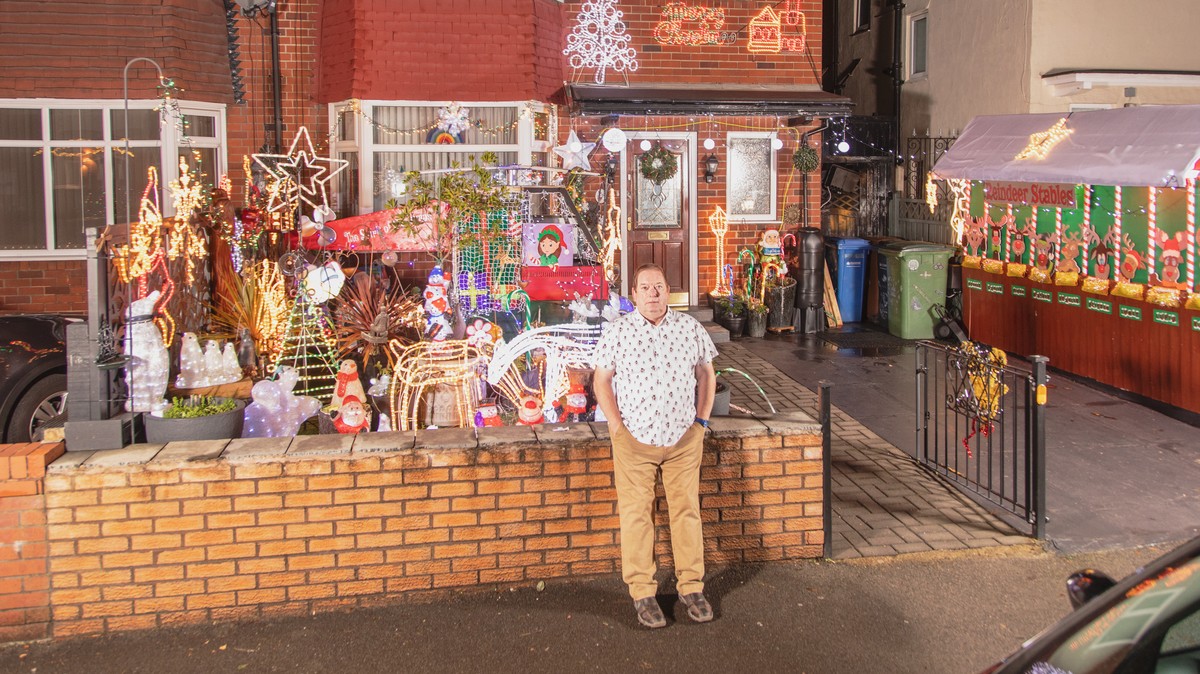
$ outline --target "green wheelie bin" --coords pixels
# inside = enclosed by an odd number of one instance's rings
[[[932,339],[938,318],[931,307],[936,304],[945,305],[949,261],[955,250],[947,246],[925,242],[895,241],[879,247],[879,254],[886,260],[888,281],[887,285],[888,301],[887,323],[889,332],[893,335],[905,339]]]

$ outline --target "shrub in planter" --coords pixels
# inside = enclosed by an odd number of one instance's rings
[[[143,417],[147,441],[153,443],[164,443],[173,441],[230,439],[241,437],[245,401],[237,399],[206,396],[190,396],[185,398],[173,398],[170,405],[159,414],[148,414]]]
[[[767,324],[768,308],[766,304],[760,302],[756,299],[752,299],[747,304],[747,310],[746,314],[747,318],[746,324],[748,336],[761,338],[765,336]]]

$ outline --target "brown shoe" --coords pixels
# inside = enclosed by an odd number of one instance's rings
[[[646,627],[653,629],[665,627],[667,623],[665,616],[655,597],[652,596],[637,600],[634,603],[639,623]]]
[[[701,591],[680,596],[680,601],[686,609],[687,615],[693,622],[702,623],[713,620],[714,614],[711,606]]]

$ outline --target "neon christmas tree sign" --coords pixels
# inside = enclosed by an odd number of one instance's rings
[[[638,67],[636,50],[630,46],[631,38],[622,19],[623,13],[616,8],[616,0],[595,0],[583,3],[577,18],[577,22],[567,38],[567,46],[562,53],[568,56],[571,67],[577,71],[584,68],[595,68],[594,82],[603,85],[608,68],[620,73],[637,71]]]

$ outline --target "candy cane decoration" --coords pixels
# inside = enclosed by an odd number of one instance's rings
[[[726,263],[724,266],[724,271],[730,296],[733,296],[734,281],[735,279],[733,264]]]
[[[1122,229],[1123,225],[1123,195],[1121,186],[1114,186],[1114,221],[1113,226],[1115,230],[1114,254],[1118,269],[1123,259],[1122,255],[1123,235]]]
[[[746,289],[746,294],[748,295],[752,294],[756,267],[755,261],[754,252],[749,249],[743,249],[739,254],[736,261],[740,265],[742,262],[742,257],[748,254],[751,256],[750,261]]]
[[[1186,287],[1189,291],[1194,292],[1195,268],[1197,250],[1196,245],[1196,179],[1190,179],[1186,181],[1187,197],[1187,202],[1185,234],[1186,238],[1186,249],[1188,257],[1185,278]]]
[[[1062,244],[1063,236],[1062,207],[1055,207],[1055,243],[1058,247],[1057,253],[1061,255],[1063,248]],[[1061,264],[1061,257],[1059,257],[1059,264]]]
[[[1146,262],[1148,275],[1153,276],[1157,275],[1157,240],[1158,236],[1156,218],[1157,220],[1157,204],[1158,192],[1156,187],[1148,187],[1147,215],[1148,224],[1147,243],[1147,251]]]
[[[1085,233],[1091,230],[1091,194],[1089,190],[1085,197],[1083,207],[1083,221],[1082,228]],[[1085,275],[1089,272],[1089,258],[1088,251],[1089,243],[1093,237],[1085,234],[1082,249],[1082,256],[1080,268]]]

